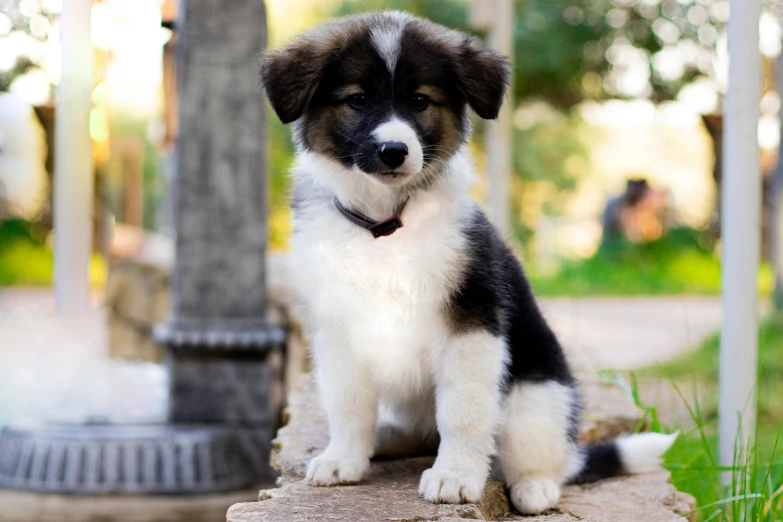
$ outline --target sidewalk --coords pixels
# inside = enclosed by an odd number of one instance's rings
[[[545,315],[549,320],[575,364],[585,364],[595,369],[631,370],[669,360],[694,348],[707,337],[719,331],[722,319],[720,297],[682,296],[665,297],[611,297],[541,299]]]
[[[638,368],[673,358],[698,345],[702,340],[720,329],[722,315],[719,297],[674,296],[670,297],[631,297],[553,298],[540,300],[544,312],[571,356],[577,359],[575,363],[587,363],[593,368],[625,370]],[[52,293],[45,289],[12,289],[0,289],[0,347],[0,367],[9,369],[22,358],[29,360],[48,360],[46,366],[53,374],[57,368],[68,371],[77,360],[107,357],[105,315],[101,309],[79,318],[64,318],[56,315]]]

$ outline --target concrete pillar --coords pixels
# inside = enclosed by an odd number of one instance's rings
[[[186,0],[181,2],[177,24],[178,135],[175,149],[176,163],[174,214],[176,237],[176,256],[172,287],[172,310],[169,319],[155,330],[155,338],[169,347],[167,362],[170,373],[170,421],[177,423],[214,423],[258,428],[261,437],[272,437],[276,412],[270,401],[270,388],[280,379],[279,368],[270,367],[269,354],[285,340],[283,330],[267,326],[265,275],[267,195],[265,173],[266,156],[264,102],[258,79],[259,52],[266,46],[265,4],[258,0]]]
[[[496,120],[487,122],[486,139],[487,168],[490,186],[489,203],[491,218],[503,238],[509,238],[512,233],[510,222],[510,187],[513,168],[511,147],[512,139],[513,81],[512,76],[506,99]],[[514,0],[492,0],[492,5],[489,45],[509,57],[513,64],[514,21]]]
[[[58,90],[55,131],[54,215],[55,253],[54,286],[58,311],[68,313],[83,313],[89,309],[89,265],[92,252],[93,205],[94,177],[91,139],[89,129],[89,118],[92,105],[92,48],[90,36],[91,0],[64,0],[60,20],[62,52],[61,78]]]
[[[731,0],[728,28],[729,76],[725,110],[722,198],[722,298],[724,322],[722,330],[720,361],[720,449],[721,463],[726,466],[733,465],[736,447],[742,448],[753,439],[755,432],[758,366],[757,357],[757,280],[760,250],[761,218],[761,181],[760,154],[757,133],[760,110],[762,67],[759,45],[759,22],[761,11],[761,0]]]
[[[770,257],[774,267],[775,281],[773,300],[774,307],[778,311],[783,310],[783,111],[780,111],[780,134],[781,138],[778,149],[778,162],[771,181],[771,197],[772,201],[771,208],[770,231]],[[775,71],[776,88],[779,96],[783,97],[783,52],[776,58]]]

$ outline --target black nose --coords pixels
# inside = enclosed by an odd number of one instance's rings
[[[409,151],[405,143],[393,141],[379,143],[377,147],[379,157],[384,164],[391,168],[395,168],[401,165],[404,161]]]

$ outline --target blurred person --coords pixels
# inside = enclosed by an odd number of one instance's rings
[[[669,192],[664,189],[653,189],[645,178],[628,179],[624,193],[609,200],[604,210],[602,217],[603,234],[602,243],[619,238],[624,238],[635,243],[642,243],[651,242],[661,238],[671,225],[671,220],[669,200]]]

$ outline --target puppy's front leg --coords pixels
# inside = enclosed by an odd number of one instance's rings
[[[448,503],[473,502],[480,500],[490,467],[490,461],[495,449],[494,438],[500,407],[500,384],[505,367],[506,353],[504,340],[484,331],[473,331],[453,339],[438,353],[435,372],[437,424],[441,440],[437,458],[432,468],[423,473],[418,491],[427,501]]]
[[[369,378],[369,372],[356,358],[352,358],[344,351],[331,350],[326,354],[318,353],[319,348],[316,344],[316,354],[320,386],[329,423],[330,441],[324,453],[312,460],[309,464],[306,477],[309,483],[316,486],[327,486],[340,483],[346,484],[359,482],[368,469],[373,451],[378,400]]]

